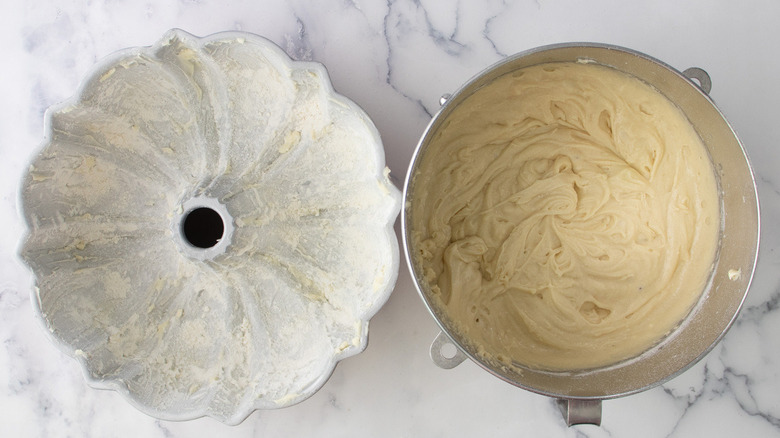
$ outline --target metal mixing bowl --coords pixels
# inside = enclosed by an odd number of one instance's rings
[[[419,293],[442,331],[431,346],[432,359],[441,367],[450,368],[469,358],[499,378],[524,389],[557,398],[568,424],[590,423],[601,424],[601,400],[633,394],[658,385],[677,375],[698,361],[717,344],[737,316],[751,282],[758,253],[759,227],[758,199],[753,174],[745,152],[734,131],[709,96],[711,83],[706,71],[696,68],[681,72],[642,53],[611,45],[584,43],[573,43],[540,47],[510,57],[490,67],[469,81],[454,94],[442,98],[442,106],[425,131],[414,153],[405,182],[404,193],[405,208],[402,212],[403,242],[410,269]],[[482,86],[509,72],[544,62],[593,62],[612,67],[647,82],[666,96],[684,112],[708,149],[719,184],[722,222],[718,254],[708,287],[695,307],[679,327],[659,344],[636,358],[610,366],[585,371],[553,372],[525,368],[519,370],[494,365],[481,358],[468,340],[461,337],[433,303],[431,292],[422,280],[422,270],[412,255],[417,251],[411,238],[413,231],[410,206],[415,202],[415,176],[431,141],[455,108]],[[441,349],[451,341],[458,349],[454,357],[447,357]]]

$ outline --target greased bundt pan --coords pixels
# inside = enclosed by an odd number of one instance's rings
[[[369,320],[387,300],[397,278],[399,259],[397,241],[392,227],[400,207],[400,193],[388,180],[381,140],[372,122],[359,107],[333,90],[322,64],[293,61],[270,41],[247,33],[220,33],[201,39],[174,29],[153,46],[120,51],[99,63],[89,74],[74,97],[46,112],[44,145],[24,178],[21,199],[23,214],[29,229],[20,253],[36,275],[35,308],[61,349],[79,360],[91,385],[117,390],[142,411],[163,419],[189,419],[205,415],[236,425],[255,409],[284,407],[304,400],[324,384],[338,361],[365,349]]]

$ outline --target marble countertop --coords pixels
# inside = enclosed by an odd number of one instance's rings
[[[4,4],[0,27],[5,52],[0,84],[0,230],[0,382],[0,437],[236,437],[297,436],[328,437],[507,436],[586,437],[780,436],[780,233],[774,225],[780,218],[780,125],[776,122],[780,97],[778,45],[780,41],[780,3],[772,0],[735,2],[727,0],[595,1],[556,0],[452,1],[417,0],[239,1],[191,0],[144,2],[119,0],[11,1]],[[553,400],[503,383],[469,361],[449,371],[432,364],[427,349],[439,330],[417,295],[404,263],[393,296],[372,320],[367,351],[342,362],[325,386],[308,400],[286,409],[256,412],[238,426],[226,426],[210,418],[181,422],[160,421],[140,413],[115,392],[92,389],[86,384],[78,364],[51,344],[31,307],[32,276],[15,255],[24,227],[17,209],[18,182],[41,141],[45,108],[72,95],[83,77],[97,60],[123,47],[150,45],[174,26],[201,36],[224,30],[250,31],[271,39],[295,59],[324,62],[336,89],[363,107],[378,127],[386,147],[387,163],[400,186],[414,148],[444,93],[450,92],[485,67],[511,54],[545,44],[574,41],[592,41],[626,46],[653,56],[681,70],[693,66],[705,68],[714,81],[711,94],[740,136],[754,165],[762,210],[761,252],[753,285],[738,320],[718,346],[698,364],[662,386],[632,396],[603,402],[603,426],[566,427]]]

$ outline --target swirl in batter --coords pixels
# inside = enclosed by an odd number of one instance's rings
[[[681,323],[700,297],[708,281],[715,258],[720,224],[719,198],[715,175],[705,146],[683,113],[661,93],[638,79],[605,66],[575,63],[551,63],[525,68],[500,77],[462,102],[438,129],[423,156],[413,181],[412,236],[415,262],[440,309],[464,338],[488,360],[546,370],[575,370],[606,366],[637,356],[659,342]]]

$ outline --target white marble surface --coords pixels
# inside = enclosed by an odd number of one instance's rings
[[[775,225],[780,217],[780,124],[776,123],[780,93],[778,45],[780,41],[780,1],[592,1],[556,0],[476,1],[393,0],[265,1],[180,0],[176,1],[73,0],[11,1],[4,2],[0,31],[4,45],[0,89],[0,259],[0,437],[230,437],[303,436],[332,437],[502,436],[595,437],[780,436],[780,232]],[[507,385],[469,362],[447,372],[435,367],[428,357],[428,346],[438,331],[414,289],[405,265],[390,300],[372,321],[368,350],[341,363],[325,386],[310,399],[287,409],[256,412],[239,426],[229,427],[207,418],[184,422],[158,421],[135,410],[116,393],[88,388],[75,361],[59,351],[47,338],[30,305],[32,276],[14,255],[24,228],[16,207],[20,177],[41,142],[44,109],[74,93],[79,81],[97,59],[123,47],[153,44],[166,30],[175,26],[200,36],[223,30],[248,30],[273,40],[295,58],[320,61],[328,67],[335,88],[364,107],[382,133],[392,174],[402,179],[417,140],[438,104],[439,97],[503,56],[540,45],[570,41],[596,41],[626,46],[650,54],[680,69],[695,65],[706,69],[714,80],[712,95],[739,134],[754,164],[762,207],[761,255],[754,283],[738,321],[723,340],[704,360],[667,384],[634,396],[605,402],[603,426],[566,427],[552,400]]]

